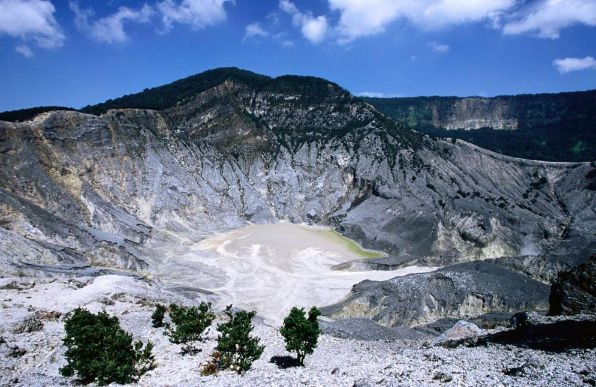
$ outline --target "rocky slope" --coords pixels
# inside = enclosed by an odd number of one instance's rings
[[[508,158],[460,141],[436,141],[398,125],[336,85],[317,78],[287,76],[274,79],[225,68],[197,76],[190,81],[164,86],[183,91],[178,98],[164,100],[161,110],[122,108],[96,115],[65,111],[48,112],[24,123],[0,123],[0,276],[50,276],[132,272],[148,278],[167,252],[159,248],[167,241],[183,245],[187,239],[198,240],[209,233],[234,228],[247,222],[273,222],[280,220],[329,224],[368,247],[384,250],[404,262],[439,266],[509,256],[495,280],[515,274],[510,268],[540,278],[540,265],[527,265],[517,256],[532,255],[545,267],[565,267],[586,259],[595,248],[593,232],[596,228],[594,185],[594,166],[588,163],[547,163]],[[516,305],[497,301],[478,307],[474,302],[469,314],[484,313],[488,308],[509,311]],[[116,106],[162,93],[150,91],[110,102]],[[419,322],[454,313],[460,306],[449,302],[444,312],[414,319]],[[458,296],[476,292],[474,285],[467,286]],[[541,307],[541,299],[526,306]],[[465,278],[466,273],[444,274]]]

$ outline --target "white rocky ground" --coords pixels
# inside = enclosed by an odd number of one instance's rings
[[[261,337],[266,349],[262,356],[244,376],[224,371],[217,376],[205,377],[200,376],[200,364],[206,361],[211,350],[215,346],[216,332],[214,328],[209,329],[206,341],[198,346],[203,350],[195,356],[181,356],[179,346],[169,343],[161,329],[152,328],[150,318],[154,303],[189,302],[174,293],[163,290],[160,283],[127,277],[109,275],[95,278],[54,279],[0,278],[0,335],[4,342],[0,346],[0,385],[42,386],[65,385],[73,382],[59,376],[59,368],[65,364],[63,354],[65,349],[62,345],[64,315],[77,306],[83,306],[94,312],[104,309],[119,318],[122,326],[140,340],[152,340],[158,366],[142,377],[138,384],[145,386],[186,386],[199,384],[222,386],[286,386],[309,385],[325,386],[380,385],[464,385],[468,386],[529,385],[572,386],[595,383],[596,377],[596,350],[581,350],[558,354],[491,344],[485,347],[448,349],[439,347],[421,348],[422,341],[361,341],[341,339],[323,334],[315,353],[307,358],[305,368],[280,369],[269,361],[271,357],[288,355],[284,348],[283,340],[276,329],[255,318],[254,334]]]

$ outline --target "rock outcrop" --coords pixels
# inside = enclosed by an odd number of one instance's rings
[[[432,345],[436,345],[449,346],[449,342],[455,341],[459,341],[473,338],[483,334],[483,330],[473,323],[464,320],[460,320],[453,326],[439,336],[433,339],[431,343]]]
[[[586,313],[592,314],[596,313],[596,254],[592,254],[588,262],[581,264],[571,270],[560,272],[557,279],[552,285],[549,298],[550,306],[549,315],[572,315]]]
[[[472,262],[445,267],[433,273],[414,274],[381,282],[365,281],[354,286],[349,296],[343,302],[323,308],[323,314],[335,318],[348,318],[367,317],[380,324],[388,327],[421,325],[446,317],[465,319],[476,317],[489,312],[504,312],[513,313],[520,310],[547,310],[548,285],[542,283],[489,262]]]

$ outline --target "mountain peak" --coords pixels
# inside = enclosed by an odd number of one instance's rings
[[[102,103],[87,106],[82,109],[83,113],[100,114],[110,109],[133,108],[160,110],[170,108],[207,90],[229,81],[254,89],[272,92],[308,95],[315,99],[323,99],[332,94],[339,94],[348,95],[350,93],[336,84],[321,78],[309,76],[286,75],[274,78],[234,67],[223,67],[210,70],[175,81],[165,85],[146,89],[141,92],[127,95],[114,99],[110,99]]]
[[[100,114],[110,109],[129,108],[137,108],[157,110],[161,110],[169,108],[184,100],[194,96],[206,90],[230,80],[250,86],[257,86],[270,80],[272,78],[234,67],[224,67],[210,70],[178,80],[168,84],[152,88],[148,88],[138,93],[130,94],[114,99],[110,99],[102,103],[87,106],[80,110],[84,112],[94,114]]]

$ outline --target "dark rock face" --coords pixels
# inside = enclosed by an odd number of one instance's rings
[[[547,309],[548,286],[525,276],[489,262],[470,262],[446,267],[433,273],[415,274],[396,278],[383,282],[365,281],[354,286],[350,295],[342,302],[322,309],[323,314],[336,318],[368,317],[382,325],[389,326],[415,326],[447,317],[458,318],[474,318],[489,312],[506,312],[513,313],[519,310]]]
[[[564,351],[573,348],[592,348],[596,347],[596,320],[592,319],[574,320],[565,320],[550,322],[538,323],[528,322],[522,326],[517,328],[497,333],[484,337],[474,344],[494,343],[515,345],[520,346],[547,351]]]
[[[572,270],[560,272],[557,279],[552,285],[549,300],[550,304],[549,315],[573,315],[583,313],[596,313],[596,254],[592,254],[588,262],[579,265]]]
[[[461,346],[476,346],[494,343],[517,346],[547,351],[558,352],[576,348],[596,348],[596,321],[593,315],[579,315],[572,317],[551,317],[539,315],[535,313],[518,312],[511,319],[512,327],[496,331],[483,331],[476,326],[468,322],[460,321],[442,335],[433,339],[432,344],[439,345],[450,348],[455,348]]]

